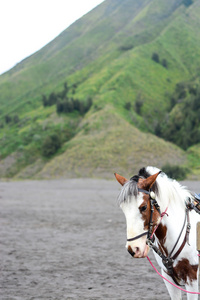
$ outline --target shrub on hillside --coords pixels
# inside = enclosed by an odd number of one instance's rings
[[[56,105],[56,110],[58,114],[63,113],[70,113],[76,111],[77,111],[82,115],[89,111],[93,103],[91,97],[90,97],[85,101],[81,101],[72,97],[73,93],[74,95],[77,87],[76,83],[70,87],[69,88],[67,83],[64,83],[64,87],[62,91],[57,93],[53,92],[47,97],[46,95],[42,95],[42,100],[44,108],[45,107],[49,106]],[[70,91],[70,95],[68,94]]]
[[[8,124],[12,122],[13,124],[17,124],[19,121],[19,116],[17,115],[12,116],[8,115],[7,116],[6,114],[5,119],[6,124]]]
[[[132,45],[123,45],[119,47],[119,50],[124,51],[128,51],[134,48],[134,46]]]
[[[18,115],[14,115],[13,118],[13,123],[16,124],[20,121],[18,120],[20,120]]]
[[[48,106],[48,100],[46,96],[47,95],[42,95],[42,102],[44,107]]]
[[[165,58],[161,60],[163,61],[161,62],[162,66],[166,68],[167,70],[168,66],[168,63],[166,59]]]
[[[42,145],[42,154],[43,156],[48,158],[49,157],[56,153],[61,146],[61,142],[60,138],[57,134],[53,134],[49,136],[47,136]]]
[[[193,0],[183,0],[183,4],[187,7],[193,4]]]
[[[162,167],[162,171],[168,175],[166,176],[170,176],[168,177],[178,180],[183,180],[187,177],[188,169],[185,168],[177,165],[173,165],[167,164]]]
[[[47,97],[46,95],[42,95],[42,99],[43,105],[44,107],[49,106],[55,105],[60,100],[68,99],[68,93],[72,88],[72,93],[75,93],[76,87],[77,89],[77,84],[73,84],[70,89],[70,86],[69,88],[67,82],[65,82],[64,85],[63,90],[57,93],[53,92]]]
[[[155,53],[155,51],[152,55],[152,60],[156,62],[157,63],[161,62],[160,61],[160,59],[158,53]]]
[[[135,108],[135,112],[140,115],[141,115],[142,105],[143,107],[144,101],[144,100],[141,94],[139,93],[137,96],[134,107]]]
[[[89,111],[89,110],[92,105],[92,99],[89,97],[86,102],[85,104],[77,99],[71,98],[70,99],[66,98],[65,99],[61,101],[57,101],[56,106],[56,110],[58,114],[61,113],[70,113],[74,111],[77,111],[82,115]]]
[[[131,103],[130,102],[126,102],[124,106],[125,109],[129,111],[131,108]]]
[[[160,64],[167,69],[168,69],[168,61],[164,58],[161,60],[158,53],[154,52],[153,54],[152,52],[152,57],[151,57],[153,61],[154,61],[159,64]]]
[[[5,117],[5,121],[7,124],[11,122],[12,121],[12,117],[10,115],[6,115]]]

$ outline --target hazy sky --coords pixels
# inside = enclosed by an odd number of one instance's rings
[[[103,1],[104,0],[1,0],[0,3],[0,74],[1,74],[9,69],[26,57],[37,51],[53,39],[71,24]]]

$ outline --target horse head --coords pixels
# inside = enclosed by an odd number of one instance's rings
[[[148,237],[149,238],[151,234],[154,227],[159,223],[160,219],[160,214],[159,207],[155,199],[155,194],[150,190],[155,183],[157,176],[161,173],[159,172],[146,178],[135,176],[128,180],[124,177],[120,175],[115,173],[116,180],[123,186],[121,192],[119,196],[119,200],[120,206],[124,214],[126,219],[127,231],[127,240],[126,247],[128,251],[133,257],[138,258],[142,258],[147,256],[149,251],[149,247],[146,242]]]

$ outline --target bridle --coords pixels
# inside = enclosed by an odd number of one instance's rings
[[[156,196],[154,192],[151,190],[148,191],[140,188],[138,188],[138,192],[142,192],[148,195],[149,195],[150,201],[150,209],[151,211],[149,224],[148,231],[145,232],[132,238],[127,239],[127,241],[133,241],[138,239],[145,235],[147,235],[147,239],[149,240],[150,238],[150,240],[153,238],[151,238],[153,230],[153,219],[154,207],[156,208],[160,215],[161,216],[160,206],[158,204],[156,200]]]
[[[175,244],[169,255],[167,256],[164,254],[162,252],[154,243],[154,235],[155,229],[153,232],[153,219],[154,207],[159,213],[162,218],[164,216],[161,214],[160,207],[157,202],[155,193],[151,190],[147,191],[143,189],[138,188],[138,192],[142,192],[149,195],[151,213],[150,214],[150,218],[148,231],[147,231],[132,238],[127,239],[128,242],[133,241],[138,239],[145,235],[147,235],[147,242],[146,240],[147,245],[151,248],[161,257],[163,265],[166,267],[168,275],[170,275],[173,279],[176,284],[180,286],[181,285],[179,279],[175,276],[173,266],[174,261],[178,256],[181,252],[187,242],[189,245],[189,235],[191,226],[190,223],[189,216],[189,212],[193,207],[186,205],[185,217],[183,226]],[[186,223],[187,219],[187,223],[185,236],[183,241],[181,245],[174,255],[173,253],[180,239]]]
[[[163,265],[166,267],[168,275],[170,275],[174,281],[178,286],[181,286],[180,281],[175,275],[174,273],[173,264],[175,260],[181,252],[183,249],[187,241],[188,245],[189,243],[189,236],[191,225],[190,226],[189,214],[189,210],[191,210],[187,207],[186,206],[184,222],[182,228],[178,237],[177,240],[168,256],[162,253],[161,249],[160,249],[155,245],[151,239],[147,239],[147,245],[151,248],[161,257]],[[178,250],[174,253],[176,247],[180,239],[182,234],[185,227],[186,222],[187,220],[186,230],[185,235],[183,241]]]

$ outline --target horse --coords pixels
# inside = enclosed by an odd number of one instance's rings
[[[127,229],[127,238],[126,247],[128,251],[133,258],[143,258],[148,257],[149,249],[153,249],[154,254],[161,271],[167,289],[172,300],[181,299],[181,290],[173,286],[184,286],[188,292],[187,299],[198,299],[198,252],[196,248],[196,225],[200,220],[200,216],[198,212],[195,195],[177,181],[168,177],[165,173],[155,167],[148,166],[140,169],[138,175],[134,176],[129,180],[115,172],[115,177],[122,187],[118,197],[119,204],[125,216]],[[174,285],[167,282],[171,281]]]

